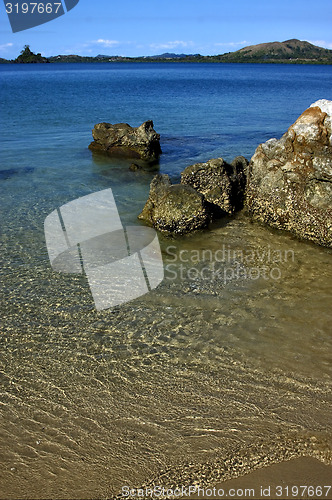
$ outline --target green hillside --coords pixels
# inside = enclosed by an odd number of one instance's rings
[[[237,51],[217,56],[219,62],[251,63],[285,63],[310,64],[314,63],[319,64],[332,64],[332,50],[316,46],[308,42],[294,39],[281,42],[276,42],[264,43],[245,47]]]

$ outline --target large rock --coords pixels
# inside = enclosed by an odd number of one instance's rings
[[[247,186],[246,203],[250,213],[255,218],[277,228],[291,231],[299,237],[310,240],[325,246],[332,246],[332,138],[331,133],[332,101],[320,100],[310,106],[287,131],[280,140],[272,139],[263,144],[259,145],[249,165],[249,177]]]
[[[89,146],[90,149],[96,151],[104,151],[111,155],[118,156],[122,156],[130,158],[138,158],[143,160],[152,161],[156,161],[161,153],[160,142],[160,135],[156,133],[153,127],[153,123],[150,119],[138,127],[132,127],[125,123],[114,124],[106,123],[102,123],[96,124],[92,132],[94,140]]]
[[[231,164],[228,163],[221,158],[212,159],[204,163],[198,163],[187,167],[181,174],[181,183],[189,185],[202,194],[208,203],[212,204],[213,208],[228,214],[232,214],[243,206],[244,193],[246,181],[246,170],[248,162],[245,158],[240,156],[235,158]]]
[[[149,197],[141,213],[138,217],[141,220],[161,231],[166,233],[181,234],[187,233],[207,226],[209,219],[209,212],[203,196],[191,187],[186,185],[178,184],[172,185],[168,175],[156,175],[151,182]]]

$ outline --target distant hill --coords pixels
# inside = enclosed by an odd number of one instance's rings
[[[198,54],[192,55],[169,53],[164,53],[160,55],[147,56],[135,57],[129,57],[110,55],[104,55],[100,54],[94,57],[88,56],[69,55],[65,55],[51,56],[48,61],[55,63],[60,62],[141,62],[152,61],[156,62],[163,61],[168,61],[185,60],[200,57]]]
[[[81,56],[73,54],[71,55],[62,55],[52,56],[48,58],[49,62],[52,63],[70,63],[91,62],[95,62],[104,61],[104,56],[100,57],[100,56],[95,57],[89,56]]]
[[[198,54],[190,55],[184,54],[166,53],[162,53],[164,54],[150,56],[146,56],[143,58],[148,59],[183,59],[201,56]]]
[[[306,64],[311,63],[328,64],[332,64],[332,50],[326,49],[312,44],[308,42],[295,39],[291,39],[283,42],[276,42],[264,43],[245,47],[237,51],[217,56],[220,62],[255,63],[298,63]]]

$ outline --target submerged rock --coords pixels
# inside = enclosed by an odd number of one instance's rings
[[[187,167],[181,174],[181,183],[189,185],[204,196],[207,202],[211,204],[214,211],[221,211],[228,214],[232,214],[243,206],[244,193],[246,181],[246,170],[248,162],[244,157],[239,156],[230,164],[223,160],[222,158],[212,159],[204,163],[198,163]]]
[[[130,167],[129,165],[129,170],[134,171],[142,170],[143,168],[143,166],[136,163],[131,163]]]
[[[106,152],[110,155],[132,158],[137,158],[148,161],[156,161],[161,153],[160,140],[160,135],[156,133],[153,127],[153,120],[148,120],[138,127],[132,127],[126,123],[112,124],[103,122],[95,125],[92,133],[94,141],[88,147],[94,151],[102,151]]]
[[[138,218],[159,230],[166,233],[182,234],[190,232],[207,226],[209,219],[209,212],[203,196],[188,185],[178,184],[172,185],[168,175],[162,175],[156,175],[151,182],[149,197],[141,213]]]
[[[331,132],[332,110],[332,102],[327,100],[319,100],[311,105],[296,121],[280,139],[270,139],[266,143],[259,145],[250,162],[246,198],[246,203],[250,214],[256,219],[267,223],[275,228],[288,230],[301,238],[310,240],[322,245],[332,247],[332,139]]]

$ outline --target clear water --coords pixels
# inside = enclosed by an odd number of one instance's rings
[[[165,483],[202,481],[201,470],[209,479],[237,474],[237,467],[227,472],[223,461],[236,456],[250,469],[263,462],[279,460],[304,453],[329,461],[331,454],[330,384],[331,366],[331,304],[332,280],[331,251],[250,222],[244,214],[214,223],[207,231],[176,239],[160,237],[165,267],[165,281],[150,294],[112,310],[96,312],[85,277],[57,274],[50,268],[43,231],[44,218],[55,208],[78,197],[112,187],[124,225],[139,223],[136,218],[148,195],[152,172],[130,172],[127,163],[92,154],[87,148],[95,122],[127,122],[135,127],[150,118],[161,135],[162,155],[159,168],[176,180],[185,166],[219,156],[229,160],[240,154],[250,158],[261,141],[281,136],[305,108],[320,98],[332,99],[332,68],[327,66],[179,64],[0,65],[2,139],[0,172],[1,250],[1,362],[2,396],[0,498],[102,498],[117,494],[123,485],[139,486],[161,476]],[[266,274],[255,279],[247,273],[264,267]],[[215,264],[221,273],[210,274]],[[224,259],[217,259],[224,248]],[[242,256],[253,255],[250,262]]]

